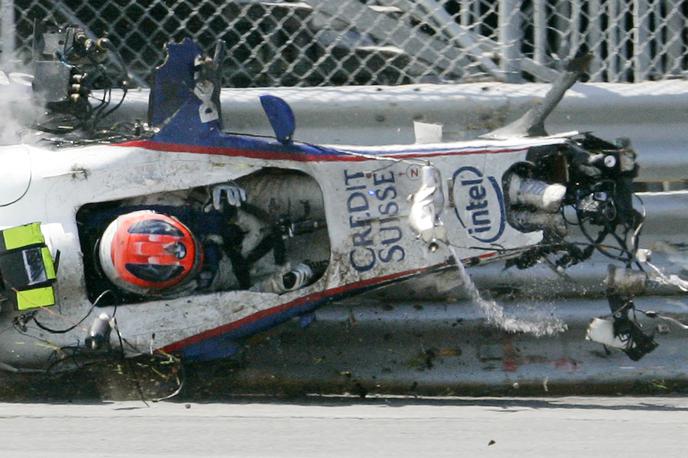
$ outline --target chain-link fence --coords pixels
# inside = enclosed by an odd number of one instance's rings
[[[216,40],[224,40],[229,47],[223,73],[225,86],[301,86],[473,81],[477,80],[524,81],[551,81],[564,58],[583,50],[593,53],[590,80],[628,82],[684,76],[688,68],[688,0],[380,0],[88,0],[2,0],[2,48],[6,57],[13,50],[22,59],[30,54],[33,19],[46,19],[59,24],[80,24],[95,36],[107,33],[122,55],[133,77],[143,83],[164,58],[163,44],[190,36],[210,51]]]

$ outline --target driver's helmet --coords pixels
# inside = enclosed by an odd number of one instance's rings
[[[177,219],[173,217],[147,210],[143,210],[122,215],[109,224],[102,237],[98,251],[101,267],[107,278],[122,290],[141,295],[164,295],[180,288],[192,280],[200,269],[203,259],[202,249],[188,228]]]

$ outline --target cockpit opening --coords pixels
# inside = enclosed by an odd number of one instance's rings
[[[302,172],[273,168],[266,168],[236,180],[185,189],[138,196],[116,201],[93,203],[82,206],[76,214],[84,262],[86,286],[89,299],[93,302],[106,291],[112,292],[101,298],[99,305],[131,303],[222,291],[243,290],[281,294],[306,287],[321,278],[329,264],[330,248],[322,192],[315,179]]]

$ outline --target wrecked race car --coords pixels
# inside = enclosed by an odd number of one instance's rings
[[[103,129],[113,87],[125,87],[122,69],[109,74],[100,55],[111,51],[111,44],[95,42],[71,28],[43,34],[33,89],[42,93],[48,112],[35,126],[52,136],[40,142],[0,147],[4,172],[0,188],[0,326],[0,367],[9,371],[69,369],[112,353],[128,356],[159,352],[190,360],[209,360],[233,356],[243,339],[338,300],[420,276],[497,261],[522,270],[546,259],[559,271],[589,258],[596,249],[611,257],[619,268],[610,267],[608,290],[613,319],[594,321],[589,337],[640,358],[657,345],[632,318],[633,298],[647,277],[640,271],[630,271],[636,261],[643,216],[634,206],[632,182],[637,173],[635,154],[626,142],[610,143],[588,133],[546,134],[543,121],[585,69],[585,57],[572,61],[542,102],[517,121],[473,141],[368,147],[326,146],[295,142],[295,118],[288,104],[269,94],[260,98],[275,135],[269,138],[224,132],[219,98],[222,46],[211,60],[190,40],[168,46],[168,59],[156,72],[150,95],[148,121]],[[585,235],[586,243],[568,240],[573,229]],[[101,93],[94,107],[88,99],[92,93]]]

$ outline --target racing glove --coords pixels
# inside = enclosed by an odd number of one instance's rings
[[[234,207],[240,207],[242,202],[246,202],[246,191],[235,183],[229,181],[229,183],[217,185],[212,188],[212,203],[215,210],[221,211],[223,204],[223,196],[228,205]]]

